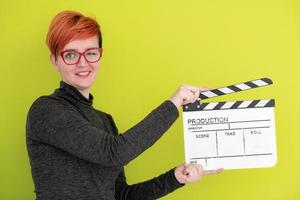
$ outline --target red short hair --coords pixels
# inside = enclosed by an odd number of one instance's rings
[[[64,48],[66,44],[76,39],[85,39],[93,36],[98,35],[99,45],[100,49],[102,46],[102,38],[101,34],[100,27],[96,20],[90,17],[87,17],[78,12],[74,11],[62,11],[55,16],[50,24],[46,40],[47,45],[53,55],[57,56],[59,52]]]

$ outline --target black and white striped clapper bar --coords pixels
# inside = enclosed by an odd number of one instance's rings
[[[185,155],[186,163],[196,163],[200,164],[207,170],[220,168],[229,169],[251,168],[270,167],[275,166],[277,158],[274,111],[275,103],[275,99],[269,99],[265,100],[252,100],[205,103],[198,101],[192,104],[183,106],[183,119],[185,150]],[[265,78],[255,80],[207,91],[200,94],[199,99],[201,100],[255,88],[265,86],[272,84],[271,79]]]

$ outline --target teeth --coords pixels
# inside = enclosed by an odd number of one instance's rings
[[[76,74],[83,76],[90,74],[89,73],[89,72],[80,72]]]

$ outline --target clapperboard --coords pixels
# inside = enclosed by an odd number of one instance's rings
[[[200,164],[207,170],[220,168],[229,169],[250,168],[271,167],[275,165],[277,160],[276,140],[275,129],[274,112],[275,102],[273,98],[266,100],[254,100],[240,101],[218,102],[205,103],[198,101],[192,104],[187,105],[183,107],[184,140],[185,146],[185,155],[186,163],[196,163]],[[237,92],[273,84],[271,80],[267,78],[263,78],[212,90],[201,93],[198,100],[201,100]]]

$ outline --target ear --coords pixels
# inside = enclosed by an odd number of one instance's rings
[[[56,55],[55,57],[52,53],[50,56],[50,60],[52,64],[55,68],[55,69],[59,70],[58,66],[57,65],[57,60]]]

